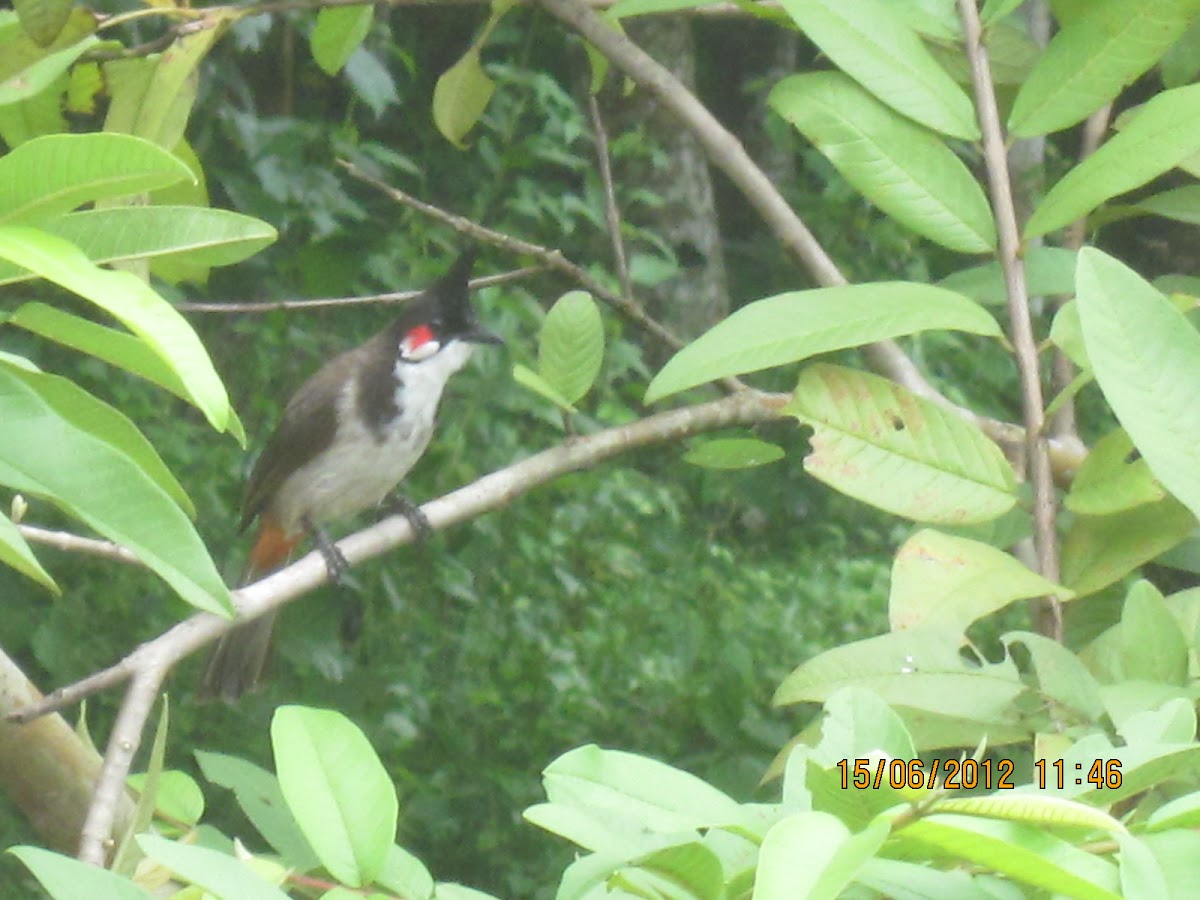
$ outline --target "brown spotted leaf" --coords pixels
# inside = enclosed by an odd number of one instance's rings
[[[839,491],[881,509],[919,522],[962,524],[989,521],[1007,512],[1016,502],[1014,473],[1000,450],[971,422],[883,378],[827,363],[807,368],[801,375],[796,391],[786,411],[815,429],[805,467],[810,474]]]

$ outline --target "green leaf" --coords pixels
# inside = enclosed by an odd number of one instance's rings
[[[893,567],[889,605],[889,622],[893,632],[929,623],[961,631],[974,622],[1019,600],[1052,595],[1064,600],[1071,599],[1071,592],[1033,572],[1010,554],[978,542],[925,529],[913,535],[898,549]]]
[[[1185,507],[1169,497],[1157,503],[1146,504],[1109,516],[1078,516],[1067,530],[1062,553],[1062,582],[1079,596],[1091,594],[1111,584],[1180,543],[1190,534],[1196,524],[1196,517]]]
[[[523,819],[548,832],[559,836],[588,851],[617,857],[623,862],[645,852],[648,846],[654,846],[664,829],[647,828],[636,811],[625,813],[618,810],[577,805],[570,801],[564,802],[536,804],[524,810]]]
[[[37,137],[66,131],[67,123],[61,105],[62,100],[57,85],[52,85],[49,89],[18,103],[0,106],[0,138],[11,149]]]
[[[629,867],[616,871],[608,882],[609,890],[633,891],[635,896],[674,898],[681,900],[725,900],[724,873],[721,860],[713,850],[698,841],[658,849],[631,861]]]
[[[980,16],[982,23],[987,26],[1004,18],[1014,12],[1025,0],[985,0]]]
[[[344,74],[356,97],[368,106],[378,119],[389,106],[399,102],[399,96],[394,78],[390,70],[381,62],[377,56],[361,48],[351,55],[344,68]]]
[[[242,900],[287,900],[287,895],[279,888],[266,881],[245,863],[229,855],[204,847],[174,842],[153,834],[141,834],[136,839],[146,855],[170,869],[186,881],[199,886],[218,897]]]
[[[33,333],[90,355],[144,378],[185,400],[189,399],[186,387],[175,372],[140,339],[120,330],[106,327],[42,303],[32,302],[24,304],[5,320],[5,324],[23,328]],[[162,484],[192,516],[191,502],[172,478]],[[231,408],[228,429],[244,447],[246,441],[244,427]]]
[[[205,778],[212,783],[233,791],[239,807],[262,837],[279,853],[286,865],[299,871],[307,871],[319,865],[318,858],[289,811],[277,779],[273,774],[247,761],[222,754],[195,750],[195,756]],[[384,871],[380,873],[381,885],[385,873],[391,870],[389,863],[385,863]]]
[[[685,10],[698,9],[720,1],[718,0],[618,0],[605,13],[606,18],[615,20],[649,14],[675,12]]]
[[[812,759],[828,768],[834,767],[840,760],[882,753],[893,759],[910,760],[917,756],[916,748],[902,720],[889,705],[873,692],[855,687],[847,687],[834,692],[825,703],[821,723],[821,740],[812,753]]]
[[[781,5],[806,34],[836,65],[878,98],[902,114],[940,133],[969,140],[978,139],[979,131],[972,103],[964,92],[937,63],[915,33],[899,18],[890,5],[879,0],[783,0]]]
[[[6,79],[0,82],[0,106],[16,103],[30,98],[45,90],[69,69],[81,55],[96,46],[100,42],[92,35],[87,35],[74,44],[55,51],[47,53],[35,62]]]
[[[999,793],[962,797],[951,797],[938,800],[932,808],[934,813],[960,813],[971,816],[1020,822],[1047,827],[1072,827],[1118,833],[1126,832],[1125,827],[1117,820],[1103,811],[1070,799],[1033,793]]]
[[[843,74],[834,71],[789,76],[775,86],[767,99],[772,108],[808,138],[855,188],[887,214],[918,233],[949,248],[964,253],[982,253],[994,249],[997,238],[990,206],[976,178],[940,137],[896,113]]]
[[[598,308],[589,293],[582,291],[572,291],[565,294],[552,306],[543,323],[539,339],[539,373],[542,379],[570,405],[579,401],[591,388],[600,372],[604,350],[604,337],[603,324]]]
[[[350,6],[322,8],[318,13],[315,25],[310,36],[310,45],[315,61],[328,75],[335,75],[360,45],[370,30],[374,17],[374,5],[365,4]]]
[[[1032,632],[1014,631],[1003,635],[1001,639],[1011,656],[1013,645],[1021,645],[1029,655],[1040,692],[1044,697],[1090,721],[1099,721],[1105,712],[1098,683],[1089,670],[1077,656],[1057,641]]]
[[[1200,150],[1200,84],[1161,92],[1146,103],[1130,124],[1106,142],[1093,154],[1066,174],[1047,194],[1028,221],[1023,233],[1027,240],[1064,226],[1086,215],[1108,199],[1136,188],[1169,170]]]
[[[874,375],[827,364],[816,364],[804,369],[792,398],[783,411],[815,429],[809,454],[805,459],[805,471],[832,487],[873,506],[916,521],[960,524],[985,521],[999,517],[1016,504],[1015,475],[1000,449],[973,424],[930,400],[920,398],[895,383]]]
[[[22,29],[39,46],[46,47],[52,44],[66,25],[73,7],[73,0],[13,0],[13,7],[20,21]]]
[[[1116,837],[1120,849],[1117,857],[1120,864],[1121,896],[1126,900],[1154,900],[1172,895],[1162,868],[1148,845],[1138,837],[1127,833],[1118,833]]]
[[[143,890],[135,884],[107,870],[38,847],[26,846],[14,846],[6,851],[17,857],[34,875],[54,900],[153,900],[152,895]]]
[[[522,364],[514,364],[512,372],[514,381],[546,399],[561,409],[567,412],[576,412],[576,408],[551,385],[537,373]]]
[[[105,442],[133,462],[191,517],[195,516],[194,504],[150,443],[124,414],[79,387],[68,379],[35,371],[14,368],[10,370],[13,376],[22,379],[58,415],[81,431]]]
[[[285,705],[277,709],[272,720],[271,733],[280,788],[297,822],[325,868],[338,880],[355,888],[372,883],[383,869],[395,837],[398,811],[397,795],[387,773],[363,732],[340,712]]]
[[[882,635],[833,648],[800,665],[779,685],[772,702],[777,705],[805,702],[824,702],[838,689],[855,686],[875,693],[908,720],[903,708],[917,709],[978,722],[1011,719],[1013,702],[1026,690],[1012,660],[980,665],[971,664],[958,652],[962,636],[933,626]]]
[[[1065,507],[1072,512],[1085,515],[1107,515],[1164,499],[1165,491],[1155,479],[1145,459],[1134,450],[1133,441],[1123,429],[1116,429],[1096,443],[1078,471],[1065,500]]]
[[[0,222],[32,222],[51,219],[88,202],[133,194],[169,185],[192,176],[187,166],[169,153],[142,139],[121,134],[92,133],[44,135],[24,143],[0,159]]]
[[[1173,799],[1155,810],[1146,821],[1146,830],[1152,832],[1162,831],[1175,828],[1193,828],[1200,827],[1200,791],[1195,791]]]
[[[759,466],[780,460],[784,457],[784,450],[777,445],[753,438],[731,438],[706,441],[692,446],[685,454],[683,458],[685,462],[705,468],[722,469],[739,469]]]
[[[193,526],[172,499],[129,455],[62,416],[39,390],[49,376],[36,375],[0,359],[0,418],[9,424],[0,458],[0,481],[17,490],[47,498],[106,537],[130,549],[192,605],[221,615],[231,610],[228,591]],[[95,412],[81,407],[72,412],[72,419]]]
[[[480,61],[480,48],[476,45],[470,48],[454,65],[440,76],[435,86],[433,96],[433,116],[435,125],[443,136],[457,147],[464,147],[463,139],[481,117],[487,106],[495,89],[495,83],[485,74]]]
[[[1119,629],[1120,643],[1120,665],[1122,677],[1127,680],[1137,680],[1182,685],[1187,682],[1189,653],[1187,641],[1178,623],[1166,605],[1161,593],[1150,583],[1144,580],[1132,585],[1126,598]]]
[[[173,148],[181,141],[197,92],[198,78],[197,67],[224,30],[226,23],[238,15],[235,10],[211,10],[208,15],[208,27],[179,36],[166,52],[139,59],[119,59],[103,64],[111,100],[104,129],[143,137],[164,148]]]
[[[1128,267],[1093,247],[1080,251],[1077,279],[1077,302],[1085,344],[1099,385],[1117,417],[1161,483],[1194,512],[1200,511],[1200,419],[1194,415],[1196,395],[1200,394],[1200,335],[1168,300]]]
[[[1198,0],[1092,0],[1079,18],[1065,25],[1054,37],[1017,96],[1007,125],[1015,137],[1032,137],[1064,129],[1080,121],[1118,95],[1122,89],[1152,67],[1185,32],[1200,10]]]
[[[56,594],[62,593],[57,584],[36,558],[19,530],[9,517],[0,512],[0,563],[12,568],[44,586]]]
[[[958,330],[988,336],[1000,336],[998,325],[989,313],[962,295],[929,285],[904,282],[883,282],[791,292],[753,302],[739,309],[676,354],[653,379],[646,392],[645,403],[651,403],[682,390],[727,376],[743,374],[799,361],[815,355],[933,329]]]
[[[41,223],[41,228],[78,246],[91,261],[98,264],[177,255],[195,264],[207,267],[230,265],[246,259],[276,240],[277,232],[272,226],[255,218],[224,210],[194,207],[150,206],[130,206],[77,212]],[[33,278],[31,274],[11,264],[0,264],[0,285]]]
[[[983,876],[974,878],[962,870],[945,871],[931,868],[927,865],[874,857],[864,865],[855,881],[891,900],[997,900],[1002,894],[986,889]],[[1024,896],[1018,893],[1013,898]]]
[[[97,268],[73,245],[59,238],[25,226],[0,225],[0,256],[84,297],[115,317],[146,343],[180,378],[192,403],[203,412],[212,426],[221,432],[229,426],[231,410],[225,389],[198,337],[184,319],[162,298],[132,273],[107,271]]]
[[[1075,274],[1077,255],[1075,251],[1049,246],[1035,246],[1027,249],[1024,259],[1027,289],[1031,296],[1073,295],[1075,288]],[[988,306],[1006,306],[1007,295],[1002,268],[998,262],[993,261],[956,272],[937,282],[938,286],[964,295]]]
[[[587,745],[564,753],[543,771],[543,783],[550,802],[601,812],[616,812],[636,816],[642,828],[669,834],[689,829],[722,824],[738,819],[738,804],[725,794],[695,776],[655,760],[634,754]]]
[[[468,887],[454,883],[438,882],[432,900],[500,900],[493,895]]]
[[[198,823],[205,810],[204,796],[197,782],[189,774],[176,770],[165,770],[160,773],[155,800],[155,806],[158,813],[171,818],[177,823],[192,825]],[[146,774],[133,774],[127,780],[129,787],[140,793],[145,793],[147,778]]]
[[[845,825],[833,815],[817,811],[797,813],[778,823],[769,831],[760,848],[754,891],[754,900],[793,900],[802,896],[808,900],[836,900],[866,862],[873,857],[890,833],[888,821],[878,820],[858,835],[851,835]]]
[[[408,900],[429,900],[434,892],[434,881],[428,870],[422,862],[406,850],[394,844],[389,850],[383,867],[376,879],[376,884]]]
[[[1116,868],[1110,863],[1040,829],[1023,823],[991,820],[951,814],[936,814],[910,823],[898,834],[902,843],[920,845],[916,852],[927,853],[930,847],[940,856],[962,859],[1007,876],[1017,883],[1029,885],[1082,900],[1120,900]]]
[[[1135,207],[1139,211],[1190,224],[1200,224],[1200,185],[1190,185],[1156,194],[1138,201]]]
[[[1186,32],[1163,56],[1160,63],[1160,70],[1164,86],[1168,88],[1180,87],[1193,81],[1200,72],[1200,21],[1194,21]]]
[[[1055,315],[1051,325],[1049,340],[1069,358],[1075,365],[1089,373],[1092,367],[1086,351],[1076,301],[1071,299],[1061,307]]]

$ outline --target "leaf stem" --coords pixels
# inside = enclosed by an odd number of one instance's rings
[[[1050,459],[1044,431],[1045,419],[1040,366],[1032,325],[1021,243],[1003,133],[978,11],[975,0],[958,0],[959,15],[963,24],[967,56],[969,60],[982,139],[982,144],[999,243],[999,258],[1006,284],[1011,335],[1019,373],[1025,430],[1025,448],[1034,490],[1034,533],[1038,570],[1045,577],[1058,583],[1060,577],[1056,525],[1057,506]],[[1051,618],[1048,629],[1056,640],[1062,640],[1062,613],[1060,600],[1049,598]]]

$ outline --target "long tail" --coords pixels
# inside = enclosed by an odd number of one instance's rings
[[[218,641],[209,657],[198,688],[198,695],[204,699],[219,697],[228,702],[234,702],[260,682],[269,654],[272,632],[276,613],[272,612],[230,631]],[[285,564],[301,539],[301,535],[289,535],[272,519],[266,518],[261,521],[257,538],[238,586],[249,584]]]

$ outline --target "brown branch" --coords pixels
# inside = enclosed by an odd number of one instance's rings
[[[100,862],[111,839],[114,811],[154,700],[166,674],[176,663],[241,623],[280,607],[326,582],[328,575],[321,554],[314,551],[290,566],[233,593],[236,621],[200,612],[135,649],[115,665],[7,716],[10,722],[27,723],[103,688],[132,678],[108,744],[102,772],[84,829],[79,856],[92,862]],[[749,425],[778,417],[789,397],[745,390],[709,403],[679,408],[572,440],[502,469],[425,505],[422,510],[433,529],[443,529],[507,505],[528,491],[563,475],[643,446],[676,441],[689,436],[735,425]],[[337,543],[341,551],[351,564],[373,558],[413,540],[411,522],[403,515],[390,517]]]
[[[111,849],[115,821],[121,798],[125,796],[125,782],[141,740],[142,734],[162,682],[169,670],[169,664],[144,667],[135,673],[120,708],[110,736],[99,778],[81,830],[78,859],[103,867]]]
[[[0,790],[23,815],[45,845],[60,852],[71,853],[78,848],[81,831],[102,765],[102,759],[94,747],[60,716],[53,715],[23,725],[7,721],[8,714],[41,700],[42,696],[13,660],[0,649]],[[122,793],[116,802],[121,828],[133,818],[134,806],[132,800]]]
[[[1057,545],[1055,488],[1050,458],[1044,433],[1044,404],[1037,348],[1032,326],[1019,231],[1008,168],[1007,155],[976,0],[958,0],[959,15],[963,23],[966,51],[970,64],[978,118],[982,133],[982,143],[999,243],[999,258],[1006,284],[1010,325],[1021,385],[1026,450],[1034,492],[1034,535],[1040,574],[1057,583],[1060,576]],[[1051,597],[1052,635],[1060,641],[1062,634],[1061,602]]]
[[[846,285],[847,279],[760,167],[755,163],[736,136],[726,129],[680,80],[580,0],[538,0],[553,15],[580,34],[632,80],[653,95],[663,107],[676,115],[694,134],[704,148],[712,164],[728,176],[785,247],[802,262],[814,280],[824,286]],[[1020,433],[1010,424],[988,420],[952,403],[927,381],[910,359],[892,340],[866,346],[864,352],[871,368],[914,393],[948,407],[980,425],[994,440],[1010,442]]]
[[[422,294],[420,290],[399,291],[372,295],[295,300],[238,302],[232,301],[179,302],[173,305],[181,312],[210,313],[263,313],[280,310],[303,310],[332,307],[362,305],[376,303],[402,303],[413,299]],[[477,290],[525,278],[543,271],[543,266],[530,266],[502,273],[471,279],[468,285],[469,290]]]
[[[714,165],[729,177],[789,250],[801,260],[817,282],[826,286],[846,284],[846,279],[809,230],[746,151],[742,145],[675,76],[580,0],[538,0],[548,11],[583,36],[629,77],[646,90],[693,131]]]
[[[131,550],[109,541],[84,537],[68,532],[52,530],[19,523],[18,529],[26,540],[68,552],[88,554],[123,563],[139,566],[145,565]]]
[[[490,244],[515,254],[531,256],[537,259],[547,268],[566,275],[595,296],[624,314],[673,349],[680,349],[685,343],[670,330],[652,318],[636,300],[610,290],[579,265],[567,259],[562,253],[483,226],[467,218],[451,213],[417,198],[366,173],[349,161],[338,159],[338,163],[353,177],[377,189],[396,202],[416,210],[480,242]]]
[[[631,297],[633,292],[623,240],[621,234],[621,217],[616,195],[610,160],[608,136],[595,94],[589,92],[587,97],[589,114],[592,125],[600,176],[605,199],[605,215],[613,250],[614,263],[622,293],[627,297]]]
[[[1109,103],[1088,117],[1084,126],[1078,160],[1080,164],[1096,151],[1106,134],[1113,105]],[[1052,417],[1049,434],[1064,439],[1077,438],[1075,411],[1075,402],[1073,398],[1063,403]],[[1065,390],[1073,381],[1076,376],[1076,368],[1064,352],[1056,348],[1053,355],[1051,378],[1052,389],[1056,395]],[[1063,248],[1079,251],[1085,243],[1087,232],[1087,219],[1086,215],[1065,228],[1063,234]],[[1066,296],[1055,297],[1055,307],[1060,310],[1070,298]]]

